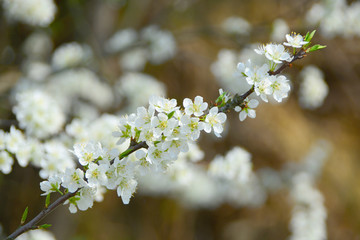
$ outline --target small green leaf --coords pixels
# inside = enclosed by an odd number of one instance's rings
[[[304,38],[304,42],[305,41],[309,42],[305,45],[304,46],[305,48],[310,45],[311,41],[313,37],[316,32],[316,30],[315,30],[310,33],[308,32]]]
[[[40,229],[46,229],[52,226],[51,224],[44,224],[37,227]]]
[[[317,44],[311,47],[312,48],[307,49],[307,52],[311,52],[325,48],[327,47],[324,45]]]
[[[22,226],[25,222],[27,218],[28,212],[28,208],[27,206],[23,213],[21,220],[21,224]]]
[[[45,208],[49,208],[48,207],[50,203],[50,193],[46,196],[45,207]]]
[[[307,41],[308,37],[309,39],[310,32],[307,32],[307,33],[304,38],[304,41]]]
[[[315,30],[311,32],[307,40],[308,41],[310,42],[311,41],[313,37],[316,32],[316,30]]]
[[[170,112],[167,116],[168,116],[168,120],[169,119],[174,115],[175,111]]]

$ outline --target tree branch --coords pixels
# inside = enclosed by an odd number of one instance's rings
[[[54,202],[50,204],[48,208],[44,208],[40,213],[27,223],[19,227],[19,228],[6,238],[6,240],[12,240],[14,239],[26,231],[38,228],[38,223],[49,214],[54,210],[61,204],[63,203],[70,198],[76,195],[77,191],[73,193],[68,193],[60,197]]]

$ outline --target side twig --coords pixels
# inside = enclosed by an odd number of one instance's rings
[[[72,197],[77,193],[75,192],[73,193],[68,193],[58,198],[56,201],[49,205],[49,207],[42,210],[40,213],[27,223],[19,227],[19,228],[6,238],[6,240],[12,240],[14,239],[23,233],[29,230],[36,229],[38,228],[38,223],[49,214],[68,199]]]

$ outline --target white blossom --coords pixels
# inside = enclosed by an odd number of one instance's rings
[[[243,103],[243,107],[238,107],[240,106],[235,107],[235,111],[240,112],[239,115],[239,117],[240,121],[244,121],[248,115],[250,118],[254,118],[256,117],[256,113],[254,109],[255,108],[257,107],[259,103],[256,99],[251,99],[250,101],[247,97],[247,99],[245,99]]]
[[[216,107],[212,107],[214,108],[211,108],[208,115],[206,116],[204,130],[205,132],[210,133],[213,127],[214,133],[217,137],[221,137],[220,133],[224,132],[223,131],[223,125],[225,122],[227,118],[225,113],[218,113],[218,108]]]
[[[299,34],[291,33],[293,34],[286,34],[286,38],[287,42],[282,43],[286,46],[290,46],[294,48],[300,48],[304,45],[308,43],[307,41],[304,41],[304,37]]]
[[[279,44],[267,44],[265,47],[265,54],[266,58],[275,63],[281,63],[284,61],[290,62],[293,58],[286,50],[283,45]]]
[[[91,187],[95,187],[99,184],[102,185],[106,185],[107,178],[106,173],[109,167],[107,164],[101,164],[99,165],[94,163],[90,163],[88,166],[88,169],[86,170],[85,177],[87,178],[88,184]]]
[[[133,179],[128,180],[130,181],[125,182],[121,182],[117,189],[117,195],[122,198],[122,200],[124,204],[128,204],[132,195],[133,195],[136,189],[137,185],[137,181]]]
[[[44,193],[40,195],[47,195],[53,192],[55,192],[59,191],[60,187],[62,181],[60,177],[56,175],[52,175],[54,176],[50,176],[48,180],[44,181],[43,180],[40,184],[40,189],[45,192]]]
[[[289,80],[287,80],[285,76],[281,75],[276,75],[278,76],[270,76],[269,79],[271,83],[272,92],[274,99],[278,102],[282,102],[282,99],[287,97],[290,90]]]
[[[206,102],[203,102],[203,98],[200,96],[196,96],[193,103],[192,99],[186,98],[183,100],[183,105],[185,109],[185,113],[189,115],[191,115],[193,114],[198,117],[204,114],[202,113],[207,109],[208,105]]]
[[[159,113],[163,113],[161,112],[168,114],[180,108],[178,106],[177,108],[177,103],[176,99],[168,99],[158,96],[151,96],[149,102],[149,104],[154,106],[157,112],[158,111]]]
[[[63,176],[62,177],[62,186],[68,189],[70,191],[69,192],[73,193],[80,188],[87,186],[87,184],[84,179],[84,172],[80,169],[73,169],[67,168]]]
[[[74,146],[74,150],[72,151],[76,156],[77,157],[80,164],[84,166],[85,166],[93,162],[101,156],[103,152],[101,145],[98,141],[98,143],[93,142],[89,142],[87,143],[75,144]]]

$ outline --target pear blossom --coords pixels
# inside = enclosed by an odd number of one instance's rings
[[[181,133],[185,135],[189,135],[190,139],[194,141],[195,141],[199,138],[200,134],[200,131],[204,129],[205,125],[205,123],[199,121],[199,118],[193,117],[192,118],[188,115],[183,115],[181,118]]]
[[[246,66],[243,72],[246,76],[246,81],[247,79],[248,84],[253,85],[257,83],[259,83],[263,81],[263,79],[267,78],[269,75],[268,73],[270,69],[268,64],[264,64],[260,67],[256,66],[257,65],[253,66],[250,67],[250,63],[249,61],[247,68]],[[239,69],[243,68],[242,65],[238,65],[238,69],[241,68]]]
[[[304,39],[302,35],[294,33],[290,34],[286,34],[286,38],[287,42],[282,43],[286,46],[290,46],[294,48],[300,48],[304,45],[308,43],[307,41],[304,41]]]
[[[284,46],[280,44],[268,44],[265,46],[265,50],[264,53],[266,57],[266,58],[275,63],[281,63],[284,61],[290,62],[293,58],[286,50]]]
[[[136,114],[132,114],[128,116],[127,115],[120,118],[119,124],[118,127],[120,131],[117,131],[113,132],[113,136],[115,137],[119,137],[120,138],[117,143],[119,145],[123,143],[128,139],[130,139],[133,135],[133,127],[135,123]]]
[[[207,109],[208,105],[206,102],[203,102],[203,98],[200,96],[196,96],[194,102],[192,102],[192,100],[188,98],[186,98],[183,100],[183,104],[185,109],[185,113],[189,115],[191,115],[193,114],[198,117],[199,116],[203,115],[203,112]]]
[[[250,100],[247,98],[246,98],[243,103],[243,107],[238,107],[240,106],[235,107],[235,111],[240,112],[239,115],[239,117],[240,121],[244,121],[248,115],[250,118],[254,118],[256,117],[256,113],[254,109],[255,108],[259,105],[259,103],[256,99],[252,99]]]
[[[62,177],[62,186],[68,189],[72,193],[81,188],[88,185],[84,179],[84,172],[80,169],[73,169],[67,168],[63,176]]]
[[[154,106],[157,112],[158,111],[160,113],[164,113],[168,114],[180,108],[175,106],[177,106],[177,102],[176,99],[169,99],[163,98],[159,96],[151,96],[149,102],[149,104]]]
[[[287,97],[290,90],[289,80],[287,80],[285,76],[281,75],[277,76],[270,76],[269,79],[270,83],[271,81],[271,86],[273,93],[272,92],[274,99],[278,102],[282,102],[282,99]]]
[[[85,144],[84,143],[80,144],[75,144],[74,147],[74,151],[72,151],[77,157],[81,165],[85,166],[93,162],[101,156],[103,152],[102,148],[100,143],[90,142]]]
[[[169,119],[168,116],[163,113],[159,113],[158,116],[152,118],[151,122],[151,126],[155,128],[154,131],[155,138],[156,137],[158,138],[162,135],[160,134],[164,134],[164,136],[168,136],[172,133],[173,129],[177,126],[178,122],[176,119],[172,118]]]
[[[255,87],[254,90],[257,96],[260,96],[263,101],[268,102],[267,95],[270,95],[272,93],[271,82],[268,77],[259,82],[255,83]]]
[[[106,164],[101,164],[99,165],[94,163],[90,163],[88,166],[88,169],[86,170],[85,177],[87,178],[88,184],[90,187],[94,187],[98,185],[98,184],[105,185],[107,180],[106,171],[108,170],[109,166]]]
[[[40,184],[40,189],[45,192],[44,193],[40,195],[47,195],[53,192],[55,192],[59,191],[59,190],[61,183],[62,182],[60,177],[56,175],[51,175],[48,180],[44,181],[43,180]]]
[[[135,191],[138,183],[137,182],[137,181],[133,179],[129,179],[131,180],[125,182],[121,182],[117,189],[117,195],[122,198],[122,200],[124,204],[128,204],[132,195]]]
[[[210,109],[209,113],[206,117],[205,121],[204,130],[205,132],[210,133],[213,127],[214,133],[217,137],[221,137],[220,133],[224,132],[223,131],[223,125],[225,122],[227,117],[225,113],[218,113],[218,110],[220,110],[216,107],[214,107]]]
[[[81,197],[77,200],[76,205],[77,206],[79,210],[84,211],[93,206],[93,204],[96,192],[97,191],[96,188],[92,187],[84,187],[79,190],[79,195],[77,196]]]
[[[151,104],[147,110],[145,107],[138,107],[137,110],[137,114],[135,122],[135,127],[139,128],[144,127],[148,124],[151,124],[151,120],[154,115],[155,111],[153,104],[152,106]]]

